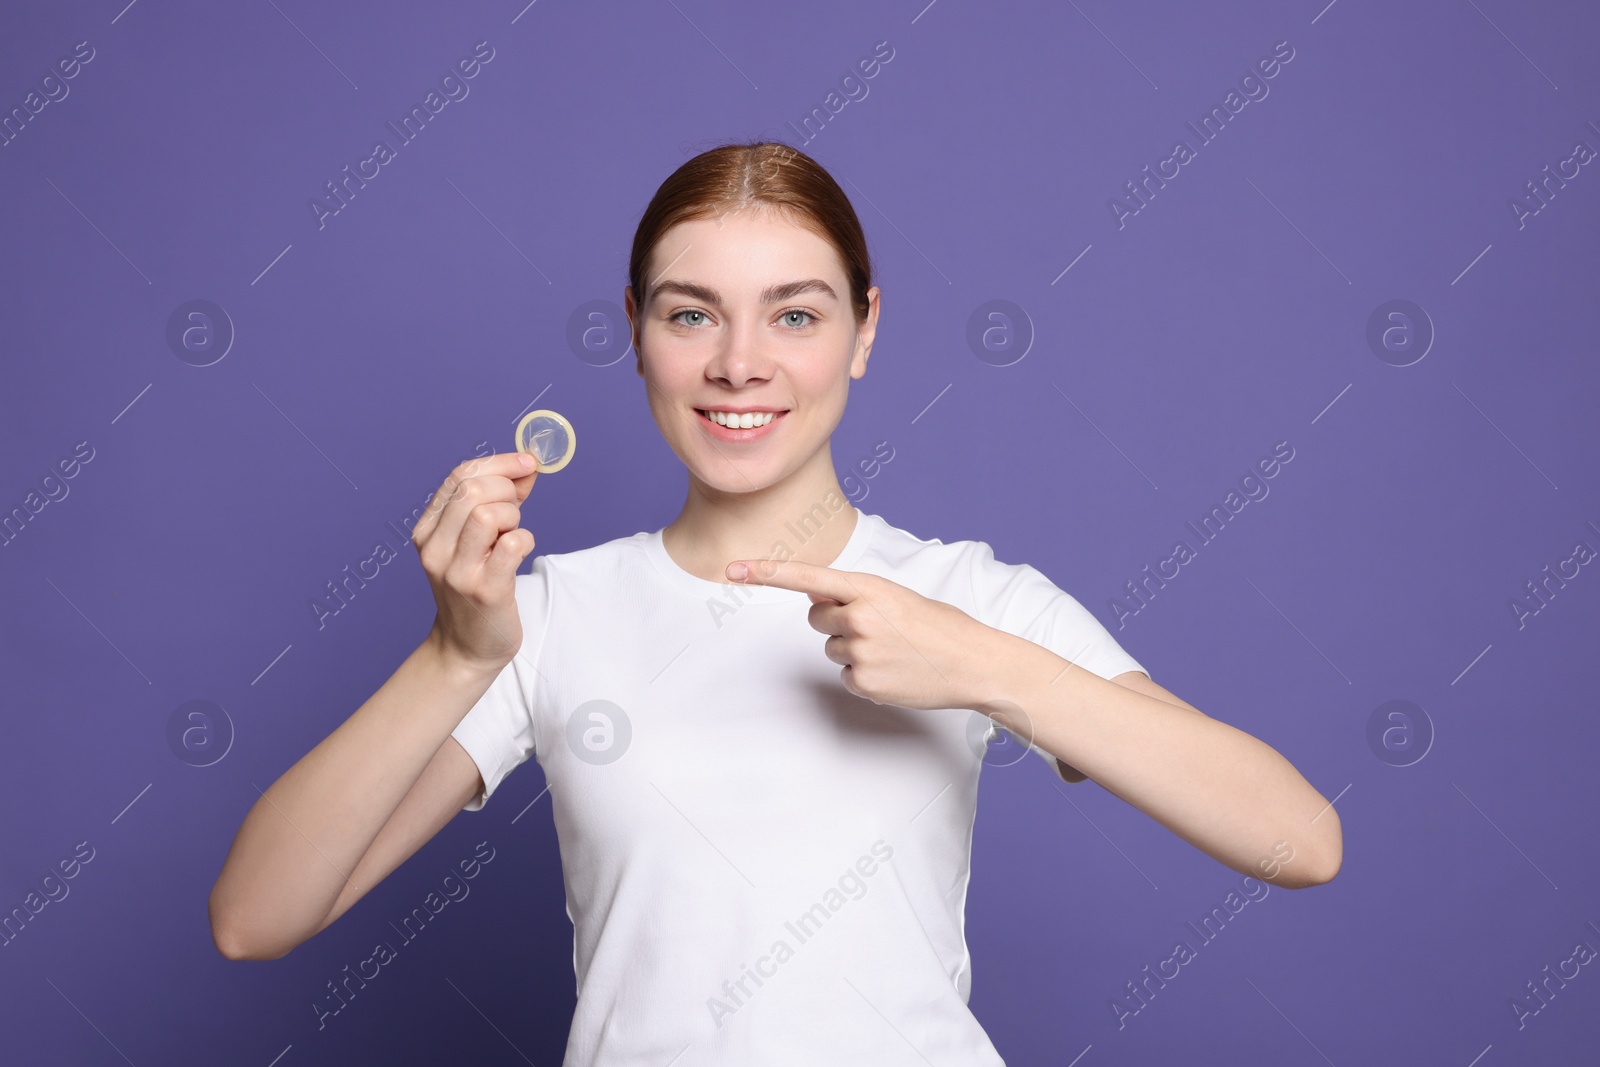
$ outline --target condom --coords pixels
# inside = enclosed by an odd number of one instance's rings
[[[520,419],[515,434],[516,450],[534,456],[538,473],[550,473],[562,470],[575,454],[575,432],[569,420],[554,411],[541,409],[529,412]]]

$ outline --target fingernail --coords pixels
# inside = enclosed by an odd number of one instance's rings
[[[748,575],[749,570],[746,564],[739,562],[735,562],[728,567],[727,572],[733,580],[743,581]]]
[[[525,469],[530,469],[535,466],[535,462],[534,458],[526,453],[519,453],[519,465]]]

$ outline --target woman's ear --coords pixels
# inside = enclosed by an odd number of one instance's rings
[[[642,352],[639,344],[638,309],[635,304],[633,289],[631,285],[626,285],[624,295],[624,306],[629,325],[630,335],[630,346],[636,354],[636,373],[639,377],[644,378],[642,366]]]
[[[850,366],[850,377],[855,380],[864,376],[872,345],[874,341],[880,305],[880,289],[875,286],[868,290],[868,310],[866,318],[858,327],[856,342]]]

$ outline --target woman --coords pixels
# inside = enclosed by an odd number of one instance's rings
[[[1201,713],[1153,681],[1092,616],[1033,567],[999,563],[985,542],[922,540],[845,502],[829,447],[852,381],[865,375],[881,306],[860,224],[842,190],[812,159],[782,144],[726,144],[688,161],[659,188],[635,234],[626,299],[637,363],[656,424],[689,473],[685,507],[666,528],[520,564],[535,546],[518,509],[537,477],[517,453],[463,463],[445,479],[413,533],[439,608],[430,634],[364,706],[274,783],[245,819],[210,900],[215,939],[228,958],[275,959],[330,924],[464,808],[478,811],[516,765],[536,757],[547,778],[563,863],[579,993],[564,1064],[783,1063],[1002,1062],[967,1006],[971,971],[962,926],[979,769],[998,722],[1029,743],[1068,782],[1090,777],[1228,866],[1290,888],[1326,882],[1337,872],[1342,848],[1337,814],[1282,756],[1258,740]]]

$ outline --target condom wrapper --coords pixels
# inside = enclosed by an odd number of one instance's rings
[[[515,432],[515,443],[518,451],[530,455],[535,459],[538,473],[550,473],[561,470],[572,458],[575,452],[575,432],[570,422],[557,412],[541,409],[529,412],[521,418]]]

